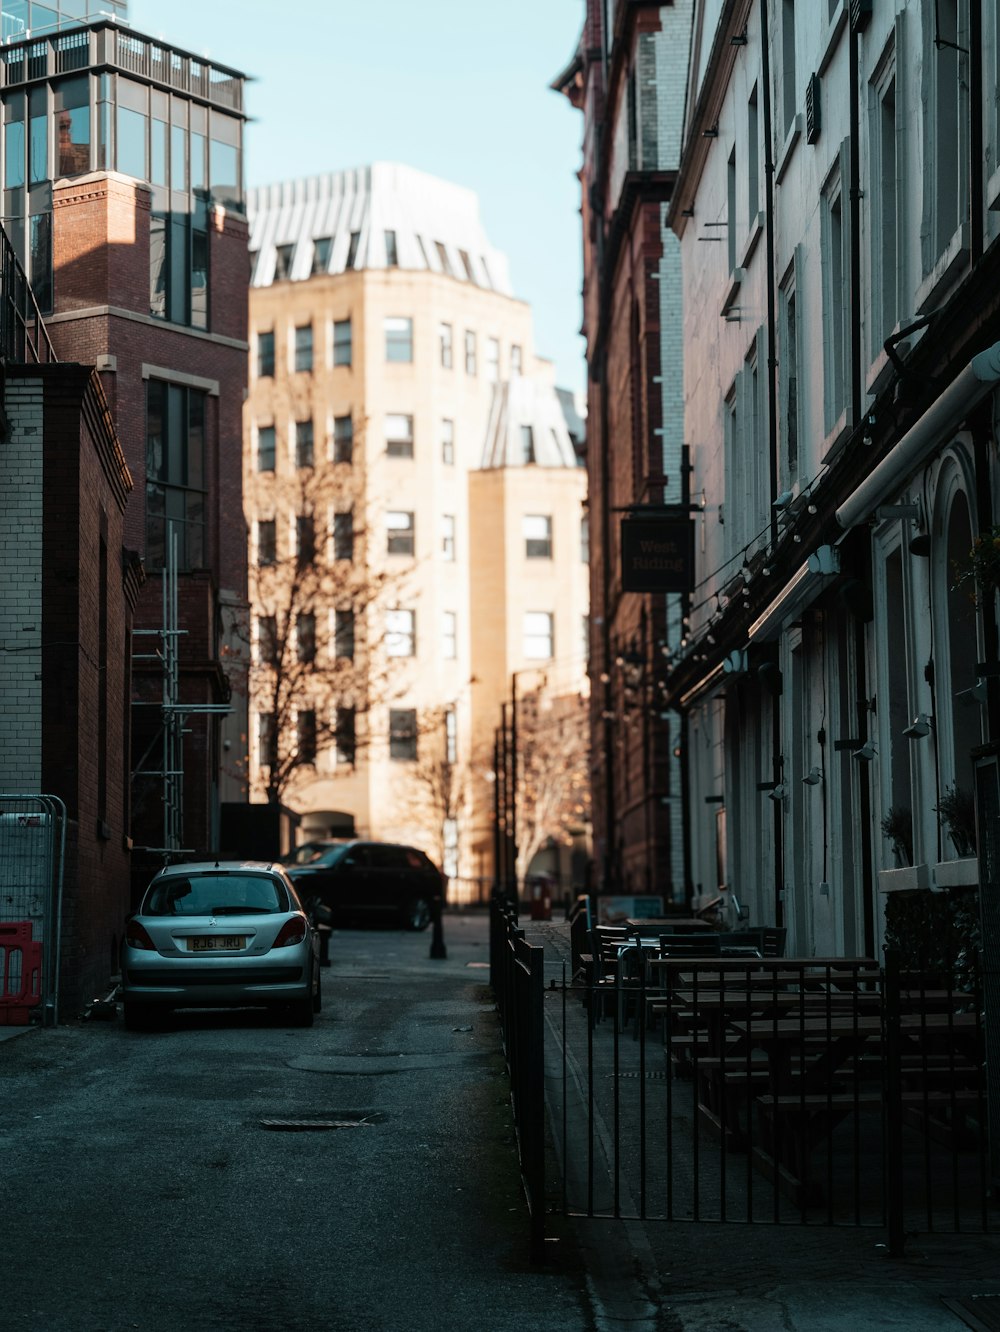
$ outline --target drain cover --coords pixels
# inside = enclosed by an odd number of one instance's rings
[[[975,1332],[1000,1332],[1000,1294],[981,1294],[953,1299],[946,1299],[942,1302]]]
[[[369,1117],[354,1119],[265,1119],[260,1121],[260,1126],[266,1129],[284,1131],[323,1131],[357,1127],[362,1126],[370,1126],[375,1122]]]

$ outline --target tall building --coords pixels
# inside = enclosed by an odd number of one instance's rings
[[[134,486],[124,516],[124,544],[141,560],[146,576],[135,607],[135,637],[120,651],[134,650],[131,796],[108,836],[127,841],[138,886],[166,853],[217,846],[219,796],[245,791],[245,654],[238,628],[246,620],[246,548],[241,496],[242,401],[246,379],[246,290],[249,278],[242,178],[243,80],[239,73],[133,32],[111,17],[87,17],[85,4],[10,4],[5,1],[0,87],[2,110],[3,225],[30,281],[58,359],[94,367]]]
[[[250,530],[253,627],[251,789],[253,798],[279,800],[302,815],[301,836],[347,829],[417,843],[444,865],[456,900],[483,895],[494,873],[494,736],[511,689],[580,701],[586,679],[587,568],[581,543],[586,485],[549,365],[535,355],[530,308],[512,295],[505,257],[490,244],[472,192],[403,166],[379,164],[250,191],[248,198],[253,264],[250,307],[251,374],[245,421],[245,489]],[[566,840],[572,820],[556,810],[541,844]]]
[[[690,586],[691,485],[683,419],[683,343],[679,246],[665,224],[680,159],[684,84],[692,6],[689,0],[668,4],[616,5],[587,0],[582,34],[572,61],[551,84],[582,112],[583,329],[588,344],[588,459],[591,533],[591,748],[597,886],[605,892],[654,893],[680,903],[701,889],[692,879],[685,832],[687,761],[683,718],[669,707],[664,685],[667,655],[683,638]]]

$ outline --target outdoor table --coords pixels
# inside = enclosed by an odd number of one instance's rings
[[[675,932],[681,933],[702,930],[714,930],[715,926],[711,923],[698,918],[682,917],[656,917],[654,918],[627,918],[626,925],[633,931],[656,933],[657,937],[661,934]]]

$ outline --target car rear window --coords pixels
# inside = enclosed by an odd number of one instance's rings
[[[288,896],[282,884],[266,874],[200,874],[189,876],[171,876],[153,884],[148,891],[141,913],[154,916],[182,916],[285,912],[291,909]]]

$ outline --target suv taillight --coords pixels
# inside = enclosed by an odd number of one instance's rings
[[[275,948],[291,946],[301,942],[306,937],[307,927],[307,920],[302,916],[292,916],[282,927],[272,946]]]
[[[155,946],[150,936],[143,926],[135,921],[129,921],[125,929],[125,941],[128,946],[140,950],[155,951]]]

